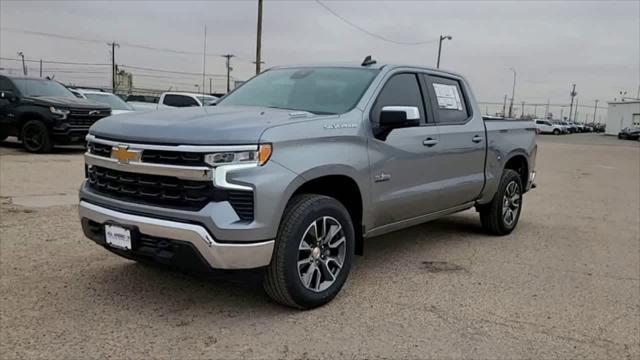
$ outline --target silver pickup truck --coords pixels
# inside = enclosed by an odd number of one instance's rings
[[[302,309],[317,307],[333,299],[345,283],[355,254],[363,254],[363,240],[475,207],[488,234],[505,235],[513,231],[522,212],[523,194],[533,186],[536,151],[534,123],[511,120],[484,120],[467,81],[459,75],[428,68],[377,64],[371,61],[359,65],[277,67],[260,74],[220,100],[216,106],[130,114],[106,118],[93,125],[87,138],[86,177],[80,191],[79,212],[85,236],[108,250],[126,258],[194,269],[265,269],[264,289],[276,302]]]

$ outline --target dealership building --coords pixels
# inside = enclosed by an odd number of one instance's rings
[[[625,101],[616,101],[608,103],[608,108],[605,133],[609,135],[616,135],[623,129],[629,127],[640,127],[640,100],[627,100]]]

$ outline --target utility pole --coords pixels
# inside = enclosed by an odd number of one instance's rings
[[[115,52],[115,48],[120,46],[119,44],[114,41],[110,43],[107,44],[112,47],[111,48],[112,60],[112,93],[114,93],[115,94],[117,86],[116,85],[116,73]]]
[[[597,122],[596,121],[596,116],[598,104],[599,100],[596,99],[595,101],[594,112],[593,119],[593,123]]]
[[[561,107],[560,121],[564,121],[563,113],[564,111],[564,106]]]
[[[437,68],[439,68],[440,64],[441,53],[442,45],[443,40],[452,40],[452,36],[448,35],[441,35],[439,39],[438,55],[437,60]]]
[[[206,63],[206,55],[207,35],[207,29],[205,24],[204,26],[204,36],[203,55],[203,64],[202,83],[202,88],[201,86],[202,95],[204,95],[205,89],[205,83]]]
[[[534,104],[534,118],[537,118],[537,108],[538,104]]]
[[[41,79],[43,74],[42,70],[43,70],[42,68],[43,62],[41,58],[40,60],[39,75]]]
[[[546,119],[549,115],[549,109],[550,103],[550,99],[548,98],[547,100],[545,113],[545,117]]]
[[[210,76],[209,81],[209,95],[213,94],[212,89],[212,79]]]
[[[261,72],[261,48],[262,26],[263,1],[264,0],[258,0],[258,7],[257,26],[257,30],[256,53],[256,59],[255,63],[256,67],[256,75]]]
[[[230,72],[233,70],[231,66],[230,65],[230,61],[232,57],[235,57],[235,55],[231,54],[226,54],[221,56],[226,58],[227,78],[227,93],[231,92],[230,91]]]
[[[569,112],[569,121],[571,121],[571,116],[573,108],[573,103],[574,99],[577,94],[577,93],[575,90],[576,85],[574,83],[572,86],[572,90],[570,93],[571,98],[571,102]]]
[[[521,118],[524,118],[525,112],[525,101],[522,101],[522,107]]]
[[[506,108],[507,96],[505,93],[504,99],[502,112],[502,116],[505,117],[506,117]]]
[[[513,117],[512,116],[513,105],[515,93],[516,77],[516,71],[514,68],[510,68],[510,69],[513,73],[513,79],[512,94],[510,106],[509,111],[509,118]]]
[[[27,69],[26,67],[25,60],[23,52],[19,52],[17,53],[22,59],[23,75],[26,76],[27,76]]]
[[[578,100],[576,97],[576,102],[574,111],[573,122],[577,122],[578,118]],[[571,119],[570,120],[571,122]]]

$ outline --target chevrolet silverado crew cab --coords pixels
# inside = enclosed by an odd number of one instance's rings
[[[129,259],[150,261],[190,268],[219,269],[265,268],[264,289],[278,303],[302,309],[314,308],[330,301],[338,293],[347,279],[355,254],[363,254],[363,240],[475,207],[479,213],[482,226],[491,234],[506,235],[514,231],[523,210],[523,195],[533,186],[536,151],[535,127],[531,121],[484,120],[468,83],[459,75],[430,68],[376,64],[367,60],[363,65],[309,66],[278,67],[265,71],[221,99],[216,106],[120,115],[104,119],[93,125],[87,138],[86,177],[80,191],[79,214],[85,236],[112,252]]]
[[[90,126],[99,119],[111,115],[111,109],[108,105],[100,104],[84,99],[78,99],[74,94],[61,84],[53,80],[39,78],[19,77],[0,75],[0,142],[9,136],[17,136],[27,151],[38,153],[49,152],[54,145],[83,144]]]

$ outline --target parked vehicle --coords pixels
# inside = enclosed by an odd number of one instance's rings
[[[264,289],[275,301],[304,310],[326,304],[340,291],[349,273],[355,253],[362,254],[363,240],[475,207],[483,226],[490,234],[505,235],[514,231],[522,212],[523,194],[533,186],[536,152],[535,129],[529,121],[484,119],[466,80],[457,74],[427,68],[376,64],[368,60],[362,65],[276,67],[263,72],[222,99],[217,106],[115,116],[96,123],[90,131],[86,156],[87,177],[81,188],[79,210],[84,234],[93,241],[120,256],[191,268],[240,269],[266,267]]]
[[[640,137],[640,127],[629,127],[621,130],[618,134],[618,139],[638,140]]]
[[[569,134],[571,133],[568,126],[564,123],[560,121],[556,120],[551,122],[555,125],[556,125],[561,128],[564,134]]]
[[[571,134],[576,133],[578,132],[578,128],[574,125],[569,122],[566,122],[564,121],[559,123],[566,127],[567,131]]]
[[[111,108],[111,114],[115,115],[127,113],[135,111],[133,107],[129,104],[128,104],[119,97],[111,93],[103,91],[79,88],[68,88],[77,97],[90,100],[99,103],[107,105]]]
[[[56,81],[39,78],[19,77],[0,75],[0,141],[9,136],[17,136],[27,151],[41,153],[48,152],[56,145],[62,145],[83,143],[91,125],[98,120],[111,114],[111,110],[108,106],[77,98],[65,87]]]
[[[168,109],[178,107],[200,107],[215,104],[218,98],[213,96],[193,93],[171,92],[166,92],[161,95],[157,104],[152,104],[141,102],[128,102],[137,110]]]
[[[555,123],[553,123],[549,120],[543,119],[537,119],[535,120],[537,132],[541,134],[552,134],[557,135],[566,134],[567,130],[560,125]]]

